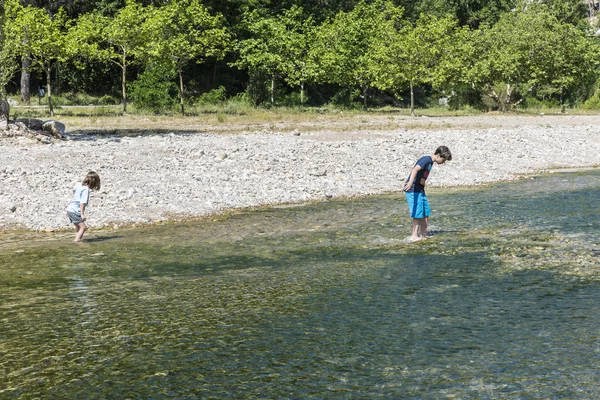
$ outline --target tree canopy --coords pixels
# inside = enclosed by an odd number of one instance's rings
[[[82,74],[88,82],[108,77],[109,81],[90,85],[98,95],[120,96],[124,113],[127,109],[129,84],[148,76],[147,71],[161,71],[162,79],[177,85],[180,113],[201,94],[222,86],[230,96],[243,93],[257,104],[277,105],[284,97],[299,92],[298,105],[320,105],[344,97],[348,105],[406,104],[404,99],[409,96],[411,112],[438,96],[454,99],[453,104],[509,110],[532,99],[570,104],[583,102],[597,87],[599,58],[598,38],[593,35],[585,4],[578,0],[544,0],[533,3],[522,0],[347,0],[335,2],[324,0],[288,0],[277,2],[266,0],[154,0],[30,1],[4,0],[0,23],[0,84],[4,91],[14,91],[20,60],[31,60],[37,79],[47,86],[51,111],[52,77],[65,76],[56,83],[58,92],[78,92]]]

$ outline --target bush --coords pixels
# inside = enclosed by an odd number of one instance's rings
[[[596,91],[593,96],[586,100],[583,105],[582,107],[585,109],[590,110],[600,110],[600,91]]]
[[[220,105],[226,102],[226,91],[225,87],[221,86],[217,88],[203,94],[198,97],[195,101],[196,105]]]
[[[249,98],[248,94],[245,92],[241,92],[230,98],[228,100],[224,107],[224,111],[229,114],[237,114],[241,115],[246,113],[248,109],[253,107],[252,102]]]
[[[283,106],[286,107],[300,107],[307,104],[308,103],[308,99],[305,92],[304,100],[304,104],[302,104],[300,92],[296,92],[292,92],[285,95],[281,98],[279,103]]]
[[[362,107],[361,103],[355,100],[359,98],[360,94],[361,93],[359,89],[349,88],[343,88],[336,93],[330,100],[330,103],[335,106],[339,106],[353,109],[357,109]]]
[[[481,91],[474,89],[468,85],[460,85],[451,90],[447,96],[448,101],[447,103],[449,110],[464,110],[468,111],[473,110],[485,111],[487,108],[484,103]]]
[[[534,97],[528,97],[524,104],[525,108],[536,109],[552,109],[561,107],[558,100],[551,99],[545,100],[541,100]]]
[[[175,76],[171,69],[159,66],[153,66],[143,72],[136,81],[128,85],[131,99],[135,104],[136,108],[143,110],[148,110],[158,114],[159,113],[171,110],[175,108],[177,104],[177,86],[171,79]]]
[[[65,105],[88,105],[94,103],[94,98],[86,93],[78,93],[68,92],[56,97],[56,104]]]
[[[105,95],[97,99],[97,104],[100,105],[115,105],[120,103],[120,100],[112,96],[108,95]]]

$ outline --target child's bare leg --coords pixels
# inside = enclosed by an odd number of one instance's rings
[[[416,241],[421,239],[419,236],[419,228],[421,225],[422,218],[414,218],[412,221],[412,226],[411,239],[412,241]]]
[[[87,227],[84,222],[79,223],[75,224],[76,234],[74,242],[80,242],[82,239],[87,228]]]
[[[428,217],[426,217],[421,219],[420,220],[419,226],[420,230],[420,233],[422,238],[426,237],[428,232]]]

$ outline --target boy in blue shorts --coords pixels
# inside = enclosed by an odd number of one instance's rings
[[[452,155],[447,146],[439,146],[436,150],[433,156],[423,156],[417,161],[405,183],[403,189],[405,193],[408,204],[410,215],[412,219],[412,229],[411,236],[403,240],[406,242],[414,242],[422,239],[427,236],[428,218],[431,212],[425,192],[425,183],[433,166],[433,163],[442,164],[448,161],[452,160]]]

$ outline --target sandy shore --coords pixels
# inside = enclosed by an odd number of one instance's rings
[[[196,129],[174,130],[170,133],[122,137],[115,135],[87,135],[67,129],[68,140],[44,145],[21,139],[0,138],[0,230],[22,229],[47,231],[71,228],[63,210],[72,196],[72,187],[90,170],[98,171],[102,179],[102,189],[92,195],[88,211],[89,225],[93,227],[117,226],[207,215],[234,208],[398,191],[417,157],[432,153],[439,144],[449,146],[454,160],[442,166],[435,166],[428,182],[431,186],[477,185],[491,182],[515,179],[520,175],[548,169],[579,167],[596,167],[600,165],[600,116],[566,117],[541,116],[533,118],[493,116],[418,119],[364,116],[358,124],[356,118],[315,127],[271,125],[269,129],[250,129],[234,134]]]

